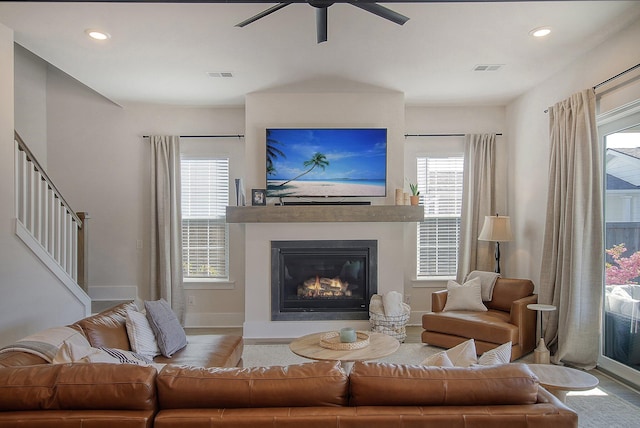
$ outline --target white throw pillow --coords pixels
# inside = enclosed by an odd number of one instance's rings
[[[147,358],[152,359],[161,354],[160,350],[158,347],[155,335],[145,314],[132,310],[127,310],[126,317],[126,328],[131,347],[133,351]]]
[[[478,365],[498,365],[505,364],[509,363],[511,359],[512,342],[510,341],[484,353],[482,355],[478,360]]]
[[[455,367],[468,367],[472,365],[477,363],[477,357],[475,343],[474,339],[470,339],[446,351],[447,356]]]
[[[456,346],[445,351],[439,352],[426,358],[421,364],[423,365],[447,367],[468,367],[477,363],[477,357],[474,339],[470,339]]]
[[[446,367],[468,367],[478,365],[496,365],[510,363],[511,355],[512,342],[510,341],[484,353],[480,358],[477,357],[474,339],[470,339],[448,350],[440,352],[428,357],[421,363],[422,365]]]
[[[447,286],[448,293],[446,303],[443,311],[463,310],[472,311],[488,311],[482,301],[481,290],[481,283],[479,278],[475,278],[461,285],[454,281],[450,280],[448,281]]]
[[[454,365],[451,361],[447,355],[446,351],[442,351],[428,357],[423,361],[422,361],[421,365],[429,366],[448,367],[454,367]]]

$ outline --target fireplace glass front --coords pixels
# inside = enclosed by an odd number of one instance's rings
[[[352,240],[346,241],[321,240],[317,241],[271,241],[272,261],[272,320],[309,320],[368,319],[368,307],[371,296],[377,292],[377,240]]]

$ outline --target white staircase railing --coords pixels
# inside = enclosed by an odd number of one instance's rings
[[[16,229],[16,233],[67,286],[85,304],[90,301],[86,293],[79,287],[78,257],[84,255],[84,249],[78,246],[79,234],[82,242],[83,223],[78,215],[74,212],[33,155],[17,133],[15,133],[15,141]],[[82,271],[79,278],[84,282],[85,278]],[[81,259],[81,265],[85,266],[85,261]]]

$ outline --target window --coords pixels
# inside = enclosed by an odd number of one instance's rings
[[[228,228],[225,219],[229,196],[229,159],[218,159],[188,158],[182,157],[181,162],[181,184],[183,260],[183,276],[184,280],[224,279],[228,278]]]
[[[417,171],[418,187],[420,191],[420,202],[424,207],[425,218],[418,226],[417,276],[422,277],[450,277],[456,275],[458,260],[458,250],[460,234],[463,176],[463,156],[453,156],[449,157],[417,157]]]
[[[598,116],[598,131],[603,150],[605,246],[605,274],[603,290],[604,300],[601,330],[601,353],[598,361],[598,365],[635,385],[640,385],[640,373],[637,350],[640,349],[640,336],[638,332],[638,314],[640,314],[638,264],[640,257],[640,167],[640,100]]]

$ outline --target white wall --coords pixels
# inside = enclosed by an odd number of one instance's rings
[[[507,122],[512,148],[509,152],[509,211],[512,216],[514,242],[510,243],[511,250],[505,256],[505,265],[512,267],[515,275],[532,280],[538,286],[540,275],[543,239],[546,210],[549,153],[548,116],[544,111],[550,106],[579,91],[593,86],[640,62],[638,43],[640,39],[640,22],[636,22],[591,51],[551,78],[533,88],[507,106]],[[640,97],[638,84],[619,88],[608,93],[612,96],[601,101],[601,106],[607,110]],[[615,83],[622,83],[623,78]]]
[[[15,49],[14,58],[15,62],[14,66],[15,120],[15,129],[41,165],[46,169],[47,163],[47,128],[46,105],[46,85],[48,64],[40,58],[18,45],[14,45]]]
[[[116,105],[58,70],[50,70],[48,77],[47,107],[48,129],[48,172],[74,210],[89,212],[89,277],[90,295],[109,294],[122,290],[123,296],[133,290],[143,299],[149,299],[150,185],[150,151],[148,139],[142,139],[143,135],[160,134],[195,135],[226,134],[244,134],[244,108],[195,108],[147,105],[136,105],[125,108]],[[202,324],[206,326],[229,321],[227,316],[215,318],[211,314],[243,312],[243,267],[236,266],[239,255],[232,253],[232,277],[239,285],[233,289],[218,290],[197,286],[186,293],[194,295],[196,304],[187,308],[186,325]],[[228,142],[222,145],[215,138],[193,144],[206,144],[213,151],[229,152]],[[242,149],[239,154],[236,164],[241,163]],[[235,317],[235,326],[242,322]],[[235,141],[242,148],[243,141]],[[142,248],[138,248],[138,241],[142,242]]]
[[[84,315],[84,308],[15,235],[14,145],[14,53],[13,34],[11,30],[0,24],[0,202],[0,271],[0,346],[9,344],[13,341],[39,330],[56,325],[64,325],[75,321]]]

